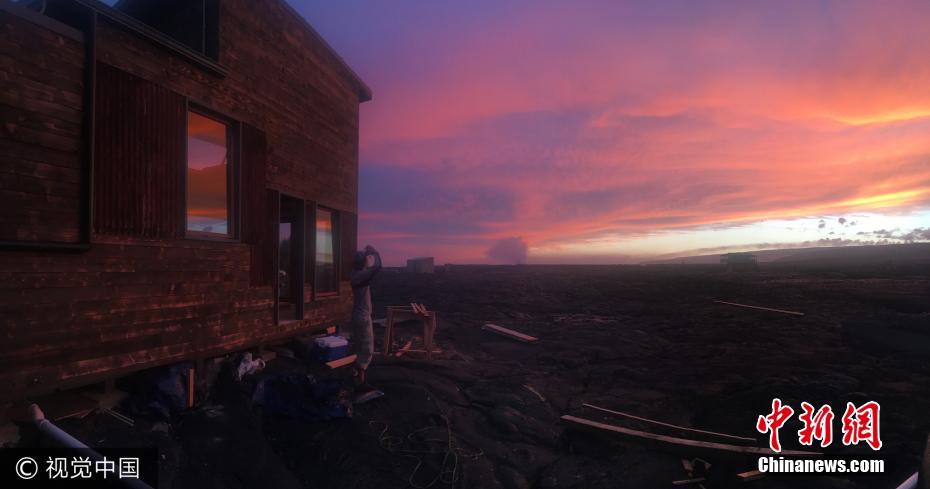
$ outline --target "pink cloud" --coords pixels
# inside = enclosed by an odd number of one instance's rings
[[[363,43],[350,40],[347,56],[373,87],[376,99],[362,106],[361,230],[364,239],[383,242],[397,255],[434,255],[441,261],[488,260],[485,251],[501,239],[520,235],[528,247],[593,238],[825,214],[832,211],[901,209],[930,205],[930,64],[927,2],[748,2],[659,4],[652,2],[508,3],[480,2],[474,5],[382,6],[346,11],[347,32],[373,36]]]

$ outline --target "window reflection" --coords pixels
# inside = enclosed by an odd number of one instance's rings
[[[291,241],[292,231],[290,222],[279,222],[279,298],[289,300],[293,299],[292,295],[291,284],[293,277],[291,276],[292,270]]]
[[[229,234],[228,220],[228,171],[227,128],[226,124],[194,112],[188,112],[187,164],[187,230],[221,234]]]
[[[338,289],[335,261],[334,213],[329,210],[318,208],[316,214],[316,256],[315,289],[317,294],[336,293]]]

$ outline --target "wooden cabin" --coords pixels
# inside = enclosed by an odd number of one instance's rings
[[[356,244],[357,217],[359,104],[371,98],[370,90],[323,39],[284,0],[37,0],[13,2],[0,0],[0,111],[4,116],[0,129],[0,401],[27,397],[61,388],[89,384],[150,367],[210,357],[280,341],[349,319],[351,297],[348,275]]]

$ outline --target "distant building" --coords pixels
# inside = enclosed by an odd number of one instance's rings
[[[418,257],[416,258],[407,259],[407,264],[406,271],[409,273],[434,273],[434,257]]]
[[[746,252],[722,254],[720,260],[721,264],[725,265],[728,270],[738,271],[751,270],[758,270],[758,262],[755,254]]]

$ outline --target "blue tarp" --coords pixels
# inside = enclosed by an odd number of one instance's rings
[[[262,407],[267,412],[310,420],[325,420],[336,418],[350,417],[352,412],[351,403],[340,381],[336,380],[318,380],[309,375],[293,373],[265,377],[259,381],[253,394],[253,402]]]

